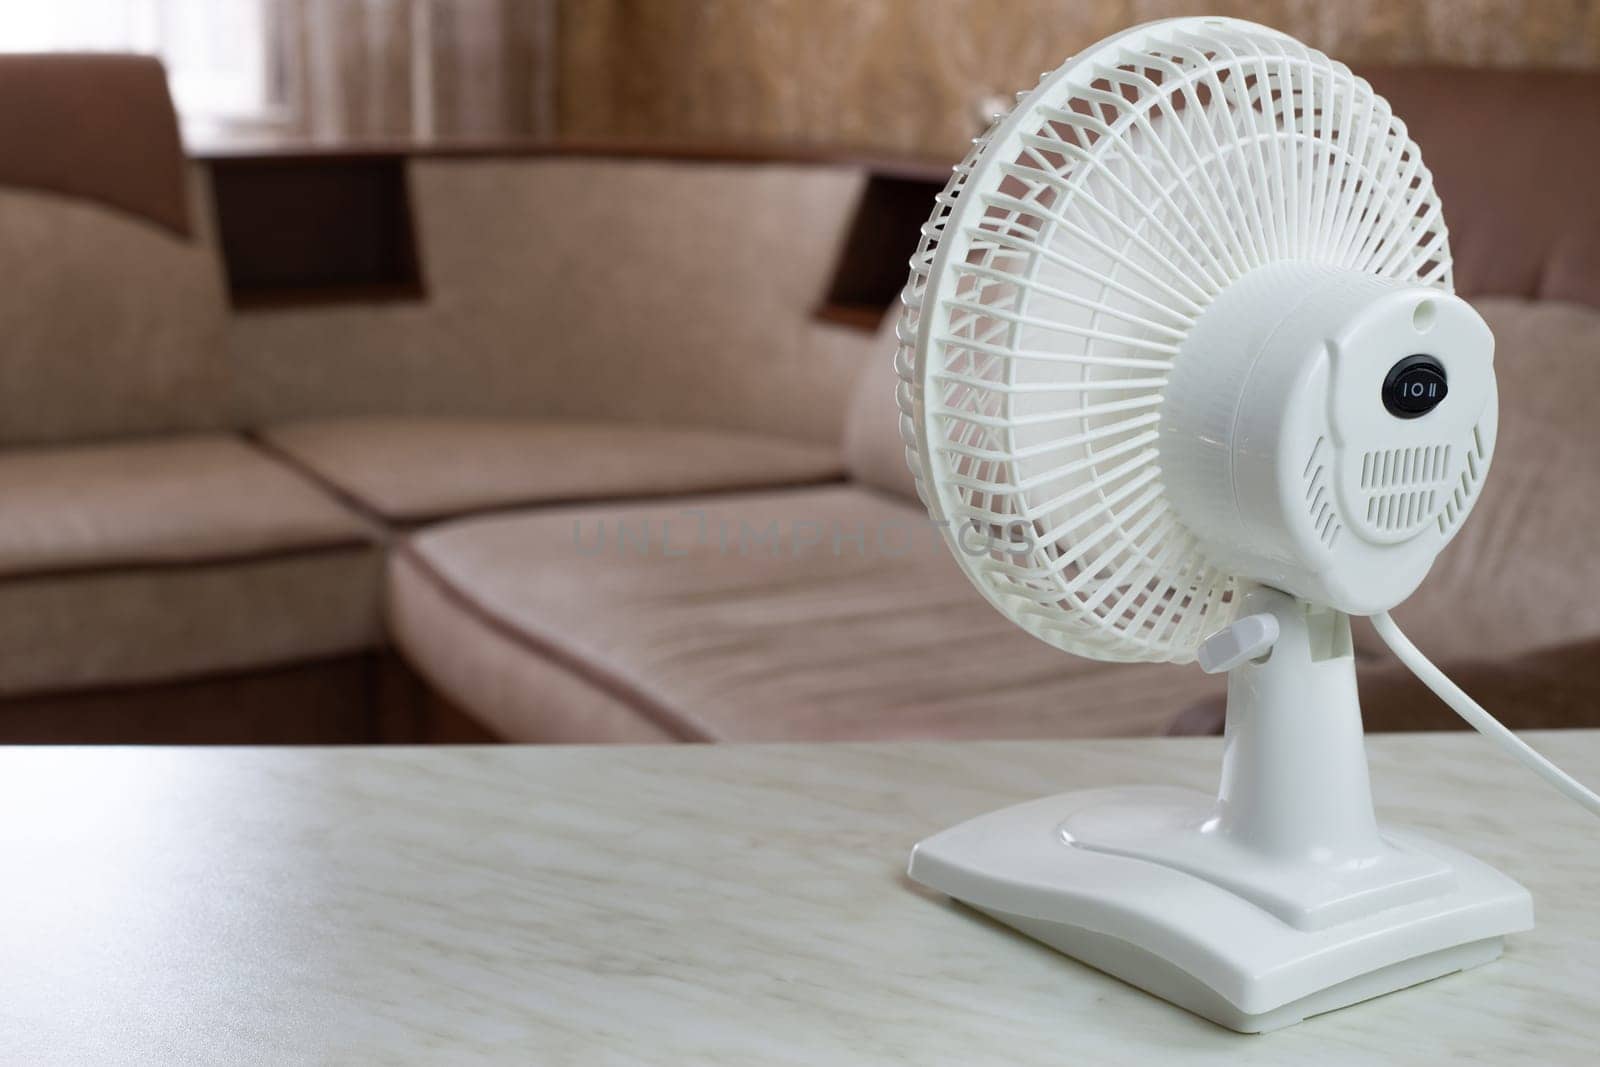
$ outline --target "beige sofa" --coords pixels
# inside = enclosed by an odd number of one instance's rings
[[[0,605],[0,740],[348,740],[416,736],[407,711],[408,672],[386,652],[382,557],[396,532],[423,520],[538,503],[811,484],[840,478],[837,437],[844,397],[867,342],[849,330],[811,323],[807,289],[825,272],[860,176],[849,169],[692,167],[628,161],[449,159],[415,162],[409,176],[430,279],[425,302],[234,312],[226,299],[205,168],[185,165],[159,66],[120,56],[0,58],[0,263]],[[740,314],[721,319],[723,291],[742,292]]]
[[[0,60],[0,88],[33,94],[30,115],[69,105],[84,77],[119,101],[118,136],[67,137],[68,122],[1,131],[63,161],[0,172],[0,521],[0,740],[354,741],[496,737],[527,742],[1114,735],[1215,727],[1222,684],[1188,667],[1107,665],[1065,657],[1011,628],[969,588],[910,498],[893,412],[886,338],[815,319],[865,178],[853,165],[561,156],[416,158],[407,168],[428,287],[424,301],[233,310],[226,301],[204,166],[183,167],[158,68],[136,60]],[[1475,270],[1509,293],[1480,302],[1500,338],[1503,439],[1481,508],[1402,617],[1423,644],[1494,692],[1519,696],[1513,720],[1597,723],[1580,667],[1600,632],[1600,575],[1582,550],[1595,511],[1578,487],[1600,484],[1590,398],[1600,394],[1600,319],[1567,229],[1538,234],[1523,273],[1481,250],[1525,231],[1487,211],[1455,226],[1463,291],[1479,297]],[[1377,728],[1445,722],[1361,633],[1369,722]]]

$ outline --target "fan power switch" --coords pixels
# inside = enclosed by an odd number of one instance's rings
[[[1393,415],[1402,419],[1414,419],[1430,413],[1448,394],[1448,383],[1443,365],[1431,355],[1417,354],[1405,358],[1396,363],[1385,378],[1382,395],[1385,408]]]

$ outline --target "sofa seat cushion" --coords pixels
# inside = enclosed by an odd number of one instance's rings
[[[633,423],[486,419],[410,416],[345,418],[292,424],[259,431],[261,442],[322,480],[363,509],[391,521],[416,521],[518,505],[675,494],[821,482],[838,479],[843,471],[835,449],[747,433]]]
[[[1189,703],[1205,700],[1223,681],[1171,665],[1111,665],[1075,658],[1038,642],[1001,617],[969,584],[922,513],[892,498],[847,485],[781,493],[740,494],[667,504],[585,508],[467,520],[412,535],[391,555],[387,607],[392,635],[414,664],[445,696],[509,739],[521,741],[692,740],[759,741],[886,738],[1067,737],[1161,733]]]
[[[85,690],[188,679],[329,659],[373,648],[380,643],[381,552],[376,545],[313,548],[288,554],[201,562],[179,566],[127,567],[0,579],[0,643],[8,652],[0,661],[0,697]]]
[[[197,435],[82,446],[0,451],[0,577],[143,564],[177,564],[273,554],[316,547],[358,545],[370,539],[366,523],[301,476],[240,439],[225,435]]]
[[[206,436],[0,453],[0,648],[0,695],[80,690],[257,668],[344,654],[379,642],[380,551],[366,523],[294,473],[235,437]]]

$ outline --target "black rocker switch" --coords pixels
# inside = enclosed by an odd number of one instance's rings
[[[1413,419],[1424,415],[1433,410],[1448,394],[1447,378],[1442,364],[1432,356],[1420,354],[1406,357],[1395,364],[1385,379],[1382,392],[1384,405],[1391,414],[1401,419]]]

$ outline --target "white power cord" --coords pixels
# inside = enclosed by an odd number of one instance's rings
[[[1371,615],[1371,621],[1378,634],[1400,661],[1446,704],[1470,725],[1550,783],[1563,794],[1594,813],[1600,816],[1600,797],[1529,746],[1472,699],[1421,653],[1399,629],[1388,612]]]

